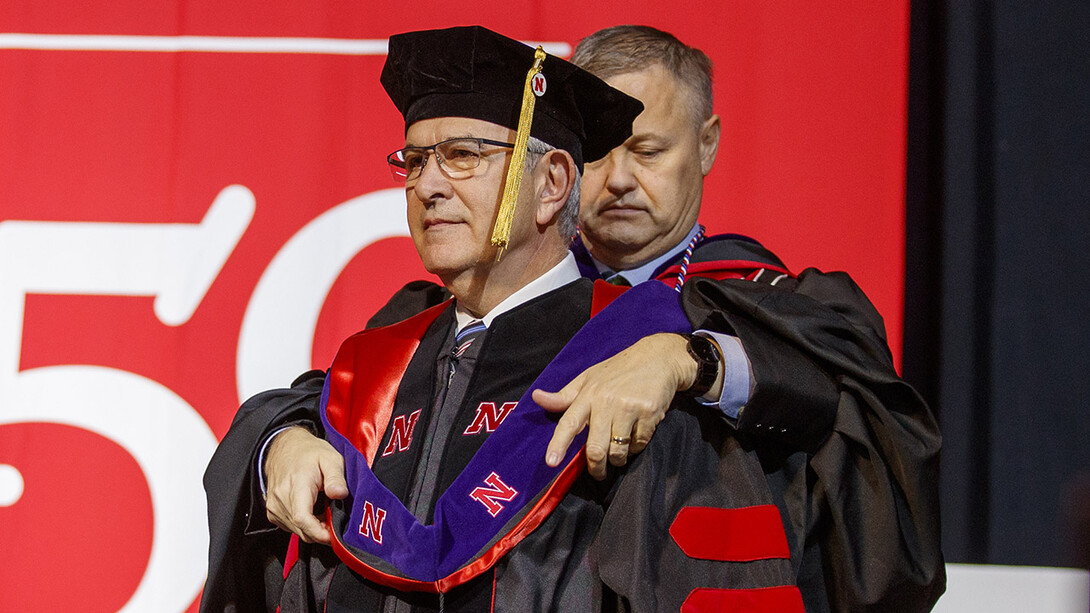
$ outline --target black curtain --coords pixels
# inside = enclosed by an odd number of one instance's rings
[[[1020,0],[912,1],[910,41],[904,376],[930,400],[943,428],[942,487],[944,551],[949,562],[1090,567],[1090,322],[1090,35],[1090,1],[1026,2]]]

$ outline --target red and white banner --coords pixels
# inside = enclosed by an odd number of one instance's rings
[[[403,124],[378,83],[388,35],[399,31],[478,23],[566,56],[578,38],[605,26],[628,22],[655,25],[708,52],[716,66],[716,110],[724,119],[723,145],[706,187],[702,220],[711,232],[739,232],[759,239],[795,270],[808,266],[851,271],[885,316],[895,353],[899,353],[903,275],[903,204],[908,2],[731,2],[664,5],[636,0],[615,5],[564,0],[518,6],[492,0],[436,5],[179,0],[109,2],[6,0],[0,6],[0,555],[0,611],[184,611],[194,609],[205,575],[207,539],[201,474],[241,400],[262,389],[285,386],[302,370],[327,367],[340,340],[357,329],[404,281],[426,277],[406,236],[403,195],[390,179],[383,156],[402,145]]]

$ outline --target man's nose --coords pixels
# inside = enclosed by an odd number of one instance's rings
[[[425,161],[413,187],[418,198],[425,203],[431,202],[440,197],[449,197],[451,188],[450,180],[440,166],[437,155],[433,150]]]
[[[607,155],[604,161],[606,165],[607,179],[606,185],[609,190],[616,194],[622,194],[635,189],[637,184],[632,165],[633,161],[630,154],[622,148],[616,148]]]

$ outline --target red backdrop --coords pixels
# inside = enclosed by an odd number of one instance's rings
[[[523,40],[553,43],[560,54],[589,32],[616,23],[646,23],[668,30],[708,52],[716,66],[716,110],[724,119],[724,146],[706,186],[702,221],[713,231],[739,232],[759,238],[797,271],[805,266],[849,270],[884,314],[894,351],[899,354],[903,281],[903,204],[908,2],[786,2],[658,3],[496,2],[365,6],[357,2],[208,1],[110,2],[8,0],[0,4],[0,552],[0,610],[183,611],[192,607],[203,581],[207,540],[200,474],[241,399],[262,388],[285,385],[305,368],[327,366],[340,339],[359,328],[388,295],[407,280],[425,276],[404,233],[403,196],[392,186],[382,157],[401,144],[402,124],[378,83],[386,36],[401,30],[479,23]]]

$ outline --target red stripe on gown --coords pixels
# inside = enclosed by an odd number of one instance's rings
[[[728,611],[732,613],[804,613],[805,609],[798,588],[794,586],[779,586],[775,587],[746,589],[719,589],[699,588],[692,591],[680,608],[681,613],[707,613]]]
[[[791,557],[779,509],[772,504],[737,508],[698,507],[694,506],[685,507],[678,513],[669,529],[670,535],[686,555],[693,558],[723,561],[748,561]]]

